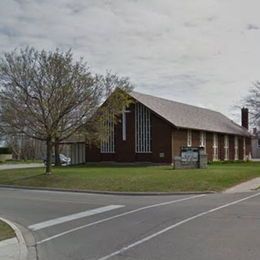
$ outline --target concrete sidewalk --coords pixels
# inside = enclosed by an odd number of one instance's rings
[[[42,163],[26,163],[22,164],[16,163],[18,164],[0,164],[0,170],[15,169],[31,168],[44,167],[44,164]]]
[[[18,241],[16,237],[2,241],[0,241],[0,259],[9,260],[18,260],[20,257],[20,253],[19,245]]]
[[[228,189],[223,192],[225,193],[231,193],[248,192],[253,191],[258,188],[260,187],[260,177],[253,179],[249,181],[239,184]]]
[[[6,240],[0,241],[0,259],[7,260],[23,260],[27,259],[28,253],[27,247],[22,233],[21,231],[16,224],[4,218],[0,217],[0,220],[4,222],[10,226],[14,231],[15,233],[15,237]],[[37,258],[33,258],[31,259],[35,259]]]

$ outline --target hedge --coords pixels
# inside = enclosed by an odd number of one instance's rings
[[[0,147],[0,154],[12,154],[12,152],[10,148],[6,147]]]

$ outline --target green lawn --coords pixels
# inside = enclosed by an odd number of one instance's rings
[[[260,163],[249,162],[251,163],[235,163],[217,164],[209,165],[209,169],[178,170],[174,170],[169,166],[96,166],[98,165],[75,167],[58,167],[53,169],[53,175],[45,177],[43,168],[6,170],[0,171],[0,184],[41,187],[80,189],[110,191],[125,191],[142,192],[153,191],[160,192],[195,191],[219,191],[244,181],[260,176]]]
[[[15,234],[13,230],[7,224],[1,221],[0,222],[0,241],[3,240],[11,238],[15,236]]]

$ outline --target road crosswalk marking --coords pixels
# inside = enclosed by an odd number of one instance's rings
[[[53,226],[59,224],[74,220],[86,217],[91,216],[109,211],[120,208],[124,207],[124,205],[110,205],[102,207],[93,209],[92,209],[82,212],[69,215],[53,219],[35,224],[29,226],[28,228],[34,231],[40,230],[45,228]]]
[[[39,245],[52,240],[77,231],[83,229],[109,221],[132,214],[133,214],[150,209],[159,207],[164,206],[171,205],[177,203],[183,202],[189,200],[199,198],[206,196],[205,194],[200,194],[202,195],[197,195],[169,201],[150,205],[135,209],[128,211],[115,215],[92,222],[85,225],[74,228],[57,234],[49,237],[37,242],[37,245]]]

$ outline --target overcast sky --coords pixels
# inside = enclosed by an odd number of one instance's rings
[[[232,105],[239,105],[241,99],[255,80],[260,80],[260,0],[87,0],[0,0],[0,53],[29,45],[38,48],[52,49],[59,48],[64,49],[72,48],[76,56],[83,56],[94,71],[104,72],[108,69],[118,73],[123,76],[129,76],[138,91],[204,107],[210,108],[224,113],[235,120],[232,109]]]

